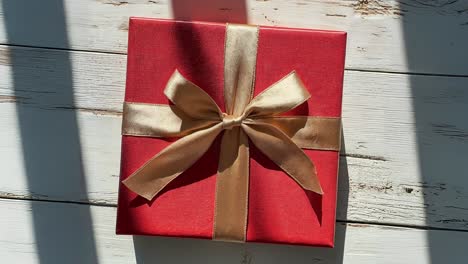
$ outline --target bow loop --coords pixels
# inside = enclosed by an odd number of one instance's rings
[[[204,91],[198,86],[188,80],[180,74],[178,70],[175,70],[168,82],[164,91],[164,93],[168,99],[187,115],[195,119],[212,120],[221,120],[222,116],[222,113],[220,109],[213,99]]]
[[[253,99],[249,104],[244,111],[244,114],[249,117],[261,117],[278,115],[293,109],[309,99],[310,95],[295,71],[293,71],[280,80],[269,87]]]

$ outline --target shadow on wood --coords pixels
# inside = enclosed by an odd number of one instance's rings
[[[200,0],[196,1],[190,0],[172,0],[172,10],[174,19],[200,21],[240,23],[246,23],[248,19],[247,14],[247,9],[245,0]]]
[[[468,206],[459,200],[458,195],[465,192],[468,185],[467,169],[468,153],[468,125],[465,115],[468,111],[468,103],[466,95],[468,90],[462,83],[462,79],[466,80],[468,72],[462,73],[466,62],[468,52],[459,54],[441,47],[463,45],[468,42],[468,27],[459,27],[460,23],[466,23],[468,19],[468,3],[464,1],[428,1],[423,3],[419,1],[399,2],[399,8],[404,10],[403,17],[402,30],[407,60],[407,67],[409,72],[434,72],[429,75],[444,75],[448,77],[411,75],[409,80],[413,99],[414,123],[416,133],[417,151],[421,184],[424,188],[424,202],[426,213],[426,226],[438,226],[444,223],[453,223],[465,231],[468,223],[459,216],[465,215]],[[438,236],[431,235],[437,233],[433,232],[427,234],[429,259],[433,263],[442,263],[447,262],[447,241]],[[449,61],[451,57],[454,64],[444,66],[439,64],[443,61]],[[462,37],[456,43],[450,36],[458,35]],[[438,207],[444,207],[445,215],[433,213],[443,211]],[[465,61],[459,57],[466,57]]]
[[[17,102],[16,111],[21,138],[23,158],[29,193],[32,197],[45,199],[48,197],[34,195],[48,193],[56,197],[64,197],[70,194],[81,195],[86,192],[86,183],[84,178],[79,133],[76,115],[73,109],[59,113],[52,111],[38,111],[26,103]],[[67,214],[52,209],[45,211],[37,207],[37,203],[31,203],[35,243],[40,263],[97,263],[97,258],[90,209],[84,207],[80,210],[74,210]],[[67,29],[62,0],[48,1],[36,1],[17,0],[13,1],[1,1],[5,20],[5,25],[9,43],[24,45],[40,43],[68,47]],[[11,64],[15,97],[20,98],[24,90],[33,87],[34,96],[55,94],[64,105],[74,105],[72,68],[68,52],[57,52],[53,57],[45,57],[39,49],[35,54],[42,59],[46,71],[39,71],[34,67],[24,67],[23,57],[16,53],[21,50],[11,47],[9,60]],[[34,106],[45,108],[50,107],[49,99]],[[54,95],[46,98],[54,99]]]
[[[302,263],[306,264],[321,263],[343,263],[345,224],[338,223],[336,227],[337,229],[337,241],[343,241],[343,243],[337,244],[334,249],[313,247],[269,244],[253,243],[242,244],[198,239],[186,239],[162,237],[133,236],[133,241],[137,263],[141,264],[146,263],[182,263],[205,264],[216,263],[231,264],[276,263],[293,263],[298,264]]]

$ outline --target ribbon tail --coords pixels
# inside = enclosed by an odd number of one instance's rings
[[[222,123],[217,124],[217,125],[195,132],[180,139],[167,147],[152,158],[126,179],[122,183],[137,194],[149,200],[153,199],[163,188],[197,161],[209,148],[216,137],[222,129]]]
[[[316,171],[315,166],[309,158],[288,136],[272,125],[264,124],[248,123],[250,124],[243,124],[242,127],[255,146],[264,154],[274,162],[295,180],[302,188],[319,194],[323,194]]]
[[[249,169],[249,152],[248,139],[246,135],[239,126],[229,130],[225,130],[222,140],[221,147],[220,158],[218,168],[218,174],[216,182],[216,196],[214,222],[213,239],[218,240],[243,242],[246,238],[246,234],[248,207]]]

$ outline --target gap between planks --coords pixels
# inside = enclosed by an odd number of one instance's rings
[[[49,199],[39,198],[35,198],[29,194],[29,196],[23,195],[17,195],[9,193],[4,193],[0,192],[0,204],[4,200],[27,201],[31,201],[45,203],[71,204],[78,205],[86,206],[105,207],[116,208],[118,204],[99,202],[91,202],[70,201]],[[447,228],[433,227],[420,225],[402,224],[390,222],[359,221],[349,220],[336,219],[336,222],[350,225],[359,226],[366,226],[370,225],[382,227],[399,228],[404,228],[420,230],[433,230],[442,231],[461,232],[468,233],[468,230],[452,228]]]
[[[125,56],[128,54],[123,52],[118,52],[99,50],[95,50],[73,49],[74,48],[68,49],[62,48],[48,47],[36,46],[22,45],[14,44],[0,43],[0,47],[9,47],[25,49],[40,49],[53,51],[60,52],[75,52],[80,53],[99,54],[118,55]],[[454,74],[432,73],[427,73],[411,71],[406,72],[400,71],[381,70],[377,69],[367,68],[363,68],[345,67],[345,71],[365,72],[376,73],[399,74],[404,75],[427,76],[448,77],[468,77],[468,74],[462,75],[464,74]]]

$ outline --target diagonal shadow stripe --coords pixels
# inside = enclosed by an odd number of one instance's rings
[[[445,0],[419,1],[398,1],[396,6],[402,13],[402,21],[401,26],[406,56],[407,71],[423,73],[409,75],[409,79],[414,115],[414,127],[416,139],[416,151],[420,180],[424,188],[425,226],[439,226],[447,224],[462,229],[467,226],[462,211],[466,209],[466,204],[461,204],[455,194],[457,188],[466,188],[468,181],[466,174],[466,167],[468,144],[468,124],[464,115],[468,110],[468,102],[463,94],[468,92],[468,87],[460,87],[459,79],[462,75],[466,76],[464,69],[467,62],[463,59],[468,53],[459,53],[457,47],[468,42],[468,27],[462,26],[463,21],[468,21],[468,13],[463,11],[468,9],[468,2]],[[430,263],[457,263],[456,259],[466,259],[466,252],[458,251],[456,247],[450,248],[450,241],[446,241],[438,232],[427,232],[427,252]],[[451,46],[455,48],[451,50],[445,48]]]
[[[67,105],[74,105],[72,66],[68,52],[58,52],[46,58],[40,50],[35,53],[36,59],[40,61],[48,71],[39,71],[33,67],[24,67],[23,57],[18,53],[22,50],[10,47],[10,57],[15,95],[21,96],[20,90],[34,89],[40,97],[41,91],[55,94],[51,100],[44,100],[39,105],[16,104],[17,115],[21,138],[25,172],[30,193],[49,193],[56,197],[79,196],[86,200],[86,185],[82,161],[78,122],[75,111],[36,111],[37,108],[46,108],[57,101]],[[45,264],[62,263],[98,263],[91,215],[89,207],[83,207],[78,210],[72,210],[70,214],[64,215],[46,204],[32,203],[31,210],[38,261]],[[33,46],[36,43],[42,43],[46,46],[57,45],[67,47],[68,43],[66,20],[64,6],[61,0],[34,1],[20,0],[7,0],[2,2],[4,21],[9,43]]]

